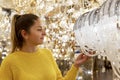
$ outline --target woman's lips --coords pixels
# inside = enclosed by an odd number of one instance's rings
[[[45,37],[41,38],[39,39],[45,39],[43,38]]]

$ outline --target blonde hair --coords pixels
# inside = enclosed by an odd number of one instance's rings
[[[24,40],[21,34],[21,31],[24,30],[28,32],[29,32],[30,28],[34,23],[34,21],[38,19],[39,17],[33,14],[30,14],[18,15],[17,14],[13,16],[11,28],[11,38],[12,48],[11,53],[15,52],[16,50],[22,48]]]

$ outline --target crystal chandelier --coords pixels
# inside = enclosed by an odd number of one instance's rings
[[[103,5],[98,8],[95,9],[80,16],[77,20],[74,26],[74,30],[76,39],[78,44],[80,45],[82,52],[89,56],[94,56],[98,55],[98,54],[103,56],[107,56],[107,57],[111,62],[114,73],[120,78],[120,0],[107,0]],[[94,54],[89,54],[89,51],[92,51],[93,53]]]

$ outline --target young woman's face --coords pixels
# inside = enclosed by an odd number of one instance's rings
[[[46,36],[45,29],[42,28],[44,27],[42,27],[39,19],[37,20],[35,20],[35,22],[33,26],[31,26],[30,31],[30,32],[27,36],[27,42],[31,43],[35,45],[38,45],[43,43],[44,38],[45,34]]]

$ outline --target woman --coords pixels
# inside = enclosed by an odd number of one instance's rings
[[[0,80],[75,80],[75,79],[79,66],[83,63],[88,59],[88,57],[82,54],[77,58],[71,68],[68,72],[65,77],[62,77],[60,70],[59,70],[57,65],[54,59],[53,58],[51,51],[47,49],[40,49],[36,46],[43,43],[43,40],[45,35],[45,31],[41,25],[41,23],[38,16],[37,16],[33,14],[25,14],[23,15],[14,15],[12,23],[11,35],[12,47],[12,53],[7,56],[2,62],[0,72]]]

